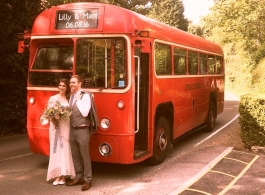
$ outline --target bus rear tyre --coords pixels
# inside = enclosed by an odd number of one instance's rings
[[[206,128],[207,132],[212,132],[214,128],[215,124],[215,120],[216,112],[215,105],[213,101],[211,101],[209,105],[209,110],[207,120],[207,126]]]
[[[160,117],[156,125],[154,137],[153,150],[153,155],[150,159],[149,157],[149,164],[154,166],[159,164],[163,162],[171,146],[170,135],[170,126],[166,118],[164,117]]]

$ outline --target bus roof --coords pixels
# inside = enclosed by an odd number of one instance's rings
[[[34,22],[32,29],[31,35],[34,36],[59,35],[90,34],[98,33],[109,34],[115,34],[120,33],[129,35],[135,33],[135,31],[149,31],[149,37],[179,44],[184,46],[198,49],[202,50],[209,51],[223,55],[223,52],[220,46],[212,42],[202,38],[183,31],[137,13],[120,7],[108,4],[96,3],[90,3],[86,2],[84,3],[72,3],[55,6],[42,12],[42,13],[38,15]],[[67,13],[69,11],[75,11],[78,10],[98,10],[98,22],[96,28],[76,29],[56,29],[56,22],[58,22],[58,15],[56,15],[58,11],[67,11],[63,13]]]

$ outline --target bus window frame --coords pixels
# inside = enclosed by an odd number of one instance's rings
[[[173,68],[172,65],[172,45],[159,42],[154,42],[154,66],[155,74],[158,76],[167,76],[172,75]],[[162,74],[158,74],[157,67],[157,63],[156,63],[158,58],[157,57],[156,53],[157,49],[156,48],[156,44],[160,44],[160,46],[164,46],[169,47],[166,49],[170,49],[169,50],[167,54],[169,54],[169,55],[166,61],[167,61],[166,67],[169,68],[167,72],[165,72]]]
[[[172,48],[173,54],[172,53],[173,61],[173,75],[186,75],[187,73],[187,49],[186,49],[179,47],[173,46],[173,50]],[[178,63],[180,59],[181,61],[182,59],[180,58],[184,58],[184,67],[181,68],[184,68],[183,74],[181,71],[180,74],[176,74],[176,65],[175,61],[176,63],[175,59],[177,59],[174,57],[179,57]],[[179,52],[180,51],[179,53],[175,53],[176,48]],[[182,51],[184,53],[183,51],[185,51],[185,55],[182,55]],[[180,64],[179,62],[178,64]]]
[[[193,48],[182,45],[176,43],[165,41],[159,39],[155,39],[153,43],[154,61],[154,65],[153,63],[154,69],[154,74],[155,74],[157,78],[164,78],[168,76],[175,76],[179,77],[188,76],[199,76],[197,75],[205,76],[209,75],[208,76],[212,75],[213,76],[219,74],[224,74],[224,70],[220,73],[216,73],[216,56],[220,56],[221,60],[221,70],[225,69],[224,68],[223,60],[223,56],[222,56],[219,54],[211,52],[206,52],[208,51]],[[158,75],[156,72],[155,62],[156,58],[155,53],[155,45],[156,43],[160,43],[166,45],[171,46],[171,57],[170,55],[172,70],[172,74],[169,75],[169,74]],[[181,49],[186,50],[186,74],[176,75],[174,72],[174,48],[178,48]],[[197,64],[197,74],[189,74],[188,71],[188,55],[189,51],[194,52],[196,52],[198,57],[197,58],[198,63]],[[200,69],[200,54],[203,54],[207,56],[206,63],[207,61],[207,68],[206,66],[207,71],[205,74],[201,74]],[[214,69],[214,73],[210,74],[209,71],[209,56],[211,56],[213,57],[215,62]]]
[[[187,74],[190,75],[198,75],[199,69],[198,71],[199,61],[199,52],[197,51],[191,50],[187,50]],[[194,68],[196,67],[196,71],[193,71],[193,67]],[[192,61],[190,65],[190,60]],[[194,65],[196,62],[196,66],[194,66]],[[191,72],[190,70],[191,68]]]
[[[199,74],[202,75],[207,75],[208,71],[208,62],[207,58],[208,60],[208,55],[205,53],[199,52]],[[204,60],[205,65],[202,67],[202,63],[201,65],[202,60]],[[200,57],[203,55],[204,55],[204,57]]]

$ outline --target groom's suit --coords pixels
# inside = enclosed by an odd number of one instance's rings
[[[82,107],[81,103],[87,103],[85,104],[91,103],[89,98],[90,98],[88,94],[84,94],[82,100],[79,100],[79,106],[77,106],[77,102],[73,99],[75,99],[73,94],[70,99],[70,106],[72,110],[71,120],[70,139],[71,148],[73,159],[76,174],[76,178],[84,181],[89,182],[92,180],[92,176],[91,159],[89,153],[90,135],[89,131],[88,124],[89,121],[87,117],[82,115],[80,111]]]

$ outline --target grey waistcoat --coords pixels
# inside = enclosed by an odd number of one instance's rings
[[[88,117],[83,117],[79,110],[78,111],[78,106],[77,108],[76,104],[75,102],[73,106],[71,106],[72,110],[72,113],[70,118],[71,120],[71,126],[75,126],[73,127],[78,126],[87,125],[89,120],[88,121]]]

